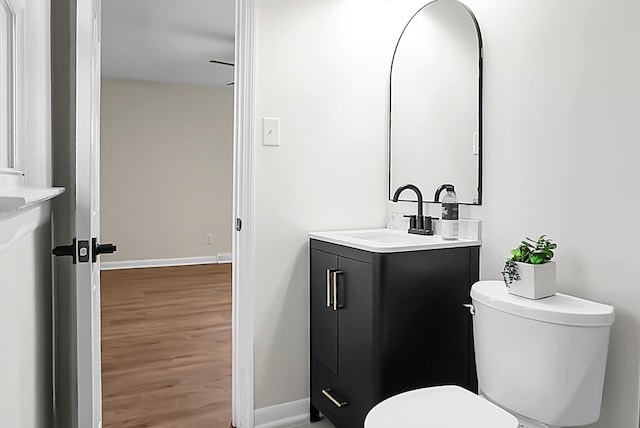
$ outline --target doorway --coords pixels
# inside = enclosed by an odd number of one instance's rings
[[[133,3],[119,0],[102,3],[103,59],[101,134],[101,240],[117,243],[119,253],[102,259],[102,367],[103,427],[165,426],[223,426],[231,421],[231,264],[233,89],[233,67],[208,62],[213,59],[233,63],[234,2],[216,0],[191,0],[179,3],[153,0]],[[229,21],[217,26],[212,20],[221,20],[225,10]]]
[[[199,265],[102,271],[102,353],[103,427],[214,427],[227,427],[231,419],[231,264],[206,264]]]

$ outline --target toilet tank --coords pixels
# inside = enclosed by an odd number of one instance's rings
[[[482,281],[472,285],[471,296],[475,310],[473,322],[475,353],[480,393],[503,408],[548,425],[565,426],[586,425],[599,420],[603,385],[611,324],[614,320],[614,310],[611,306],[561,294],[537,300],[532,300],[509,294],[503,281]]]

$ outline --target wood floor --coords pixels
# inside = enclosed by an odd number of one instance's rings
[[[198,428],[228,428],[231,420],[231,264],[222,264],[106,271],[101,273],[102,301],[102,346],[103,428],[153,427]]]

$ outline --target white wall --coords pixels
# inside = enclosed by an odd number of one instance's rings
[[[497,279],[507,252],[525,235],[547,234],[557,241],[558,283],[560,291],[611,304],[616,307],[616,320],[612,332],[601,418],[593,427],[637,427],[639,397],[637,381],[640,357],[640,291],[637,285],[640,274],[640,265],[633,260],[636,240],[640,237],[634,224],[640,201],[637,185],[640,181],[640,173],[637,167],[640,156],[640,61],[640,30],[635,19],[640,12],[640,3],[621,0],[603,3],[594,1],[544,2],[490,2],[475,0],[467,2],[475,12],[484,32],[485,44],[485,142],[484,205],[469,213],[483,220],[482,278]]]
[[[601,418],[594,428],[622,428],[638,426],[640,338],[639,289],[640,266],[633,257],[638,234],[633,221],[640,207],[638,160],[640,156],[640,50],[640,28],[635,23],[640,4],[627,0],[604,2],[574,0],[562,2],[542,1],[468,0],[483,30],[485,46],[485,112],[484,206],[462,210],[462,215],[483,219],[482,279],[498,278],[505,254],[522,236],[546,233],[558,242],[558,278],[560,291],[615,305],[617,320],[613,327]],[[385,202],[386,97],[388,65],[402,8],[411,9],[406,3],[356,0],[330,1],[261,0],[258,4],[257,115],[282,117],[283,146],[279,148],[257,148],[257,210],[256,371],[256,408],[294,400],[308,396],[307,349],[307,251],[305,231],[319,229],[382,226]],[[415,210],[414,205],[394,205],[391,210]]]
[[[53,387],[52,364],[52,302],[50,205],[46,203],[16,211],[0,211],[0,427],[48,428],[52,426]],[[50,13],[49,0],[29,0],[13,3],[24,7],[25,50],[18,49],[18,58],[24,53],[25,66],[19,68],[24,86],[20,99],[19,121],[24,125],[23,134],[18,134],[18,152],[22,159],[19,164],[24,170],[26,184],[35,187],[51,187],[51,169],[50,44],[49,31]],[[0,178],[0,187],[6,184]]]
[[[123,261],[212,256],[231,253],[232,209],[232,154],[233,88],[175,84],[106,78],[102,82],[101,143],[101,242],[116,242],[119,251],[112,256],[105,255],[103,261]],[[212,244],[205,244],[204,234],[212,234]]]
[[[389,6],[384,2],[308,0],[262,0],[257,3],[257,84],[256,88],[258,132],[261,136],[261,117],[281,117],[281,147],[265,147],[258,141],[256,157],[256,206],[257,262],[256,271],[255,348],[256,408],[308,397],[308,239],[306,235],[309,231],[380,226],[384,224],[386,197],[386,134],[388,78],[391,54],[396,41],[387,35]],[[399,35],[402,27],[396,18],[395,33]]]
[[[0,426],[5,427],[44,428],[52,427],[52,359],[51,312],[52,302],[50,240],[50,226],[45,225],[24,237],[0,254],[0,342],[2,346],[0,353]]]

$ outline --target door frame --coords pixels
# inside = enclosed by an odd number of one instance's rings
[[[100,239],[99,209],[100,121],[101,47],[101,0],[84,0],[75,2],[75,67],[73,72],[75,79],[75,97],[74,110],[70,112],[74,123],[75,165],[71,165],[75,172],[71,176],[75,186],[75,198],[71,201],[72,223],[75,230],[74,237],[78,239],[78,255],[82,239],[89,243],[93,238]],[[85,427],[102,428],[102,393],[100,303],[100,260],[89,257],[84,263],[80,259],[72,268],[71,283],[75,288],[75,327],[77,346],[75,354],[75,375],[71,378],[75,381],[77,406],[77,423],[79,428]],[[90,248],[87,253],[94,255]]]
[[[75,239],[91,241],[91,226],[95,212],[90,198],[99,177],[92,161],[99,159],[98,141],[95,133],[99,126],[99,109],[95,99],[89,98],[93,90],[99,97],[100,77],[100,57],[94,55],[100,51],[99,28],[101,0],[88,1],[61,0],[51,3],[51,60],[50,77],[52,84],[52,139],[51,143],[53,180],[68,189],[64,196],[55,200],[52,219],[53,231],[52,241],[59,245],[67,245],[74,241],[73,251],[76,255]],[[93,287],[92,278],[99,273],[99,262],[72,264],[70,259],[56,258],[52,265],[52,275],[55,286],[54,333],[54,359],[52,363],[54,372],[54,426],[68,428],[78,427],[99,428],[101,424],[101,388],[99,311],[99,286]],[[77,163],[83,166],[82,171],[76,167]]]
[[[233,242],[232,309],[232,411],[233,425],[238,428],[253,428],[255,423],[254,392],[254,318],[255,226],[255,143],[255,0],[237,0],[235,14],[235,58],[234,129],[233,160],[234,165],[233,184],[233,219],[241,219],[241,231],[237,231],[234,224]]]

